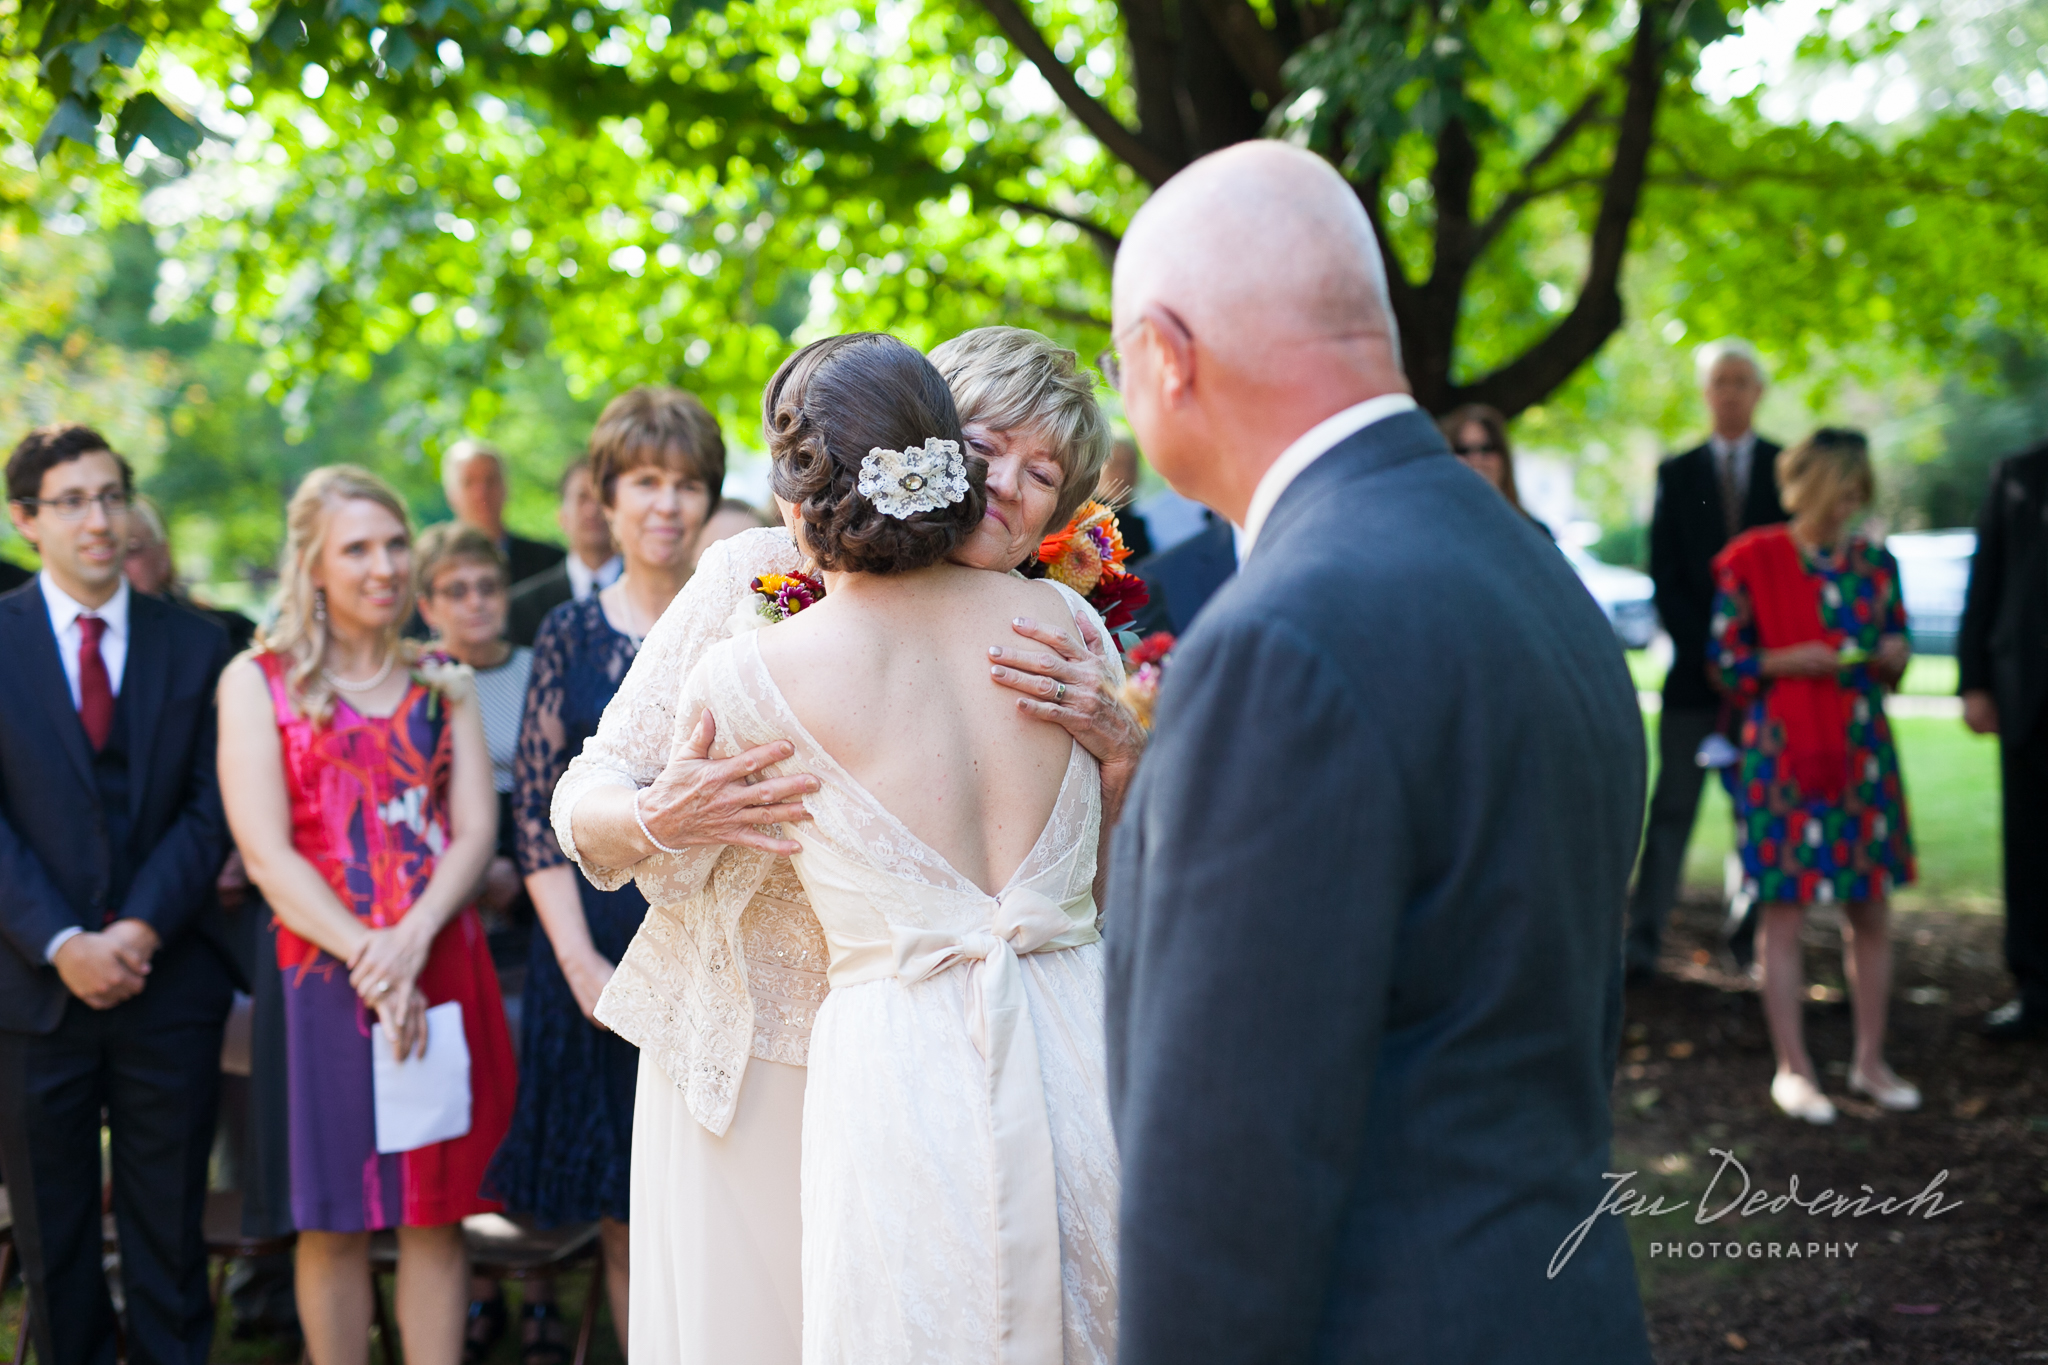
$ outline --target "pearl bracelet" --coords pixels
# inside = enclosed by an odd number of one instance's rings
[[[651,832],[641,812],[639,804],[640,791],[636,789],[632,801],[632,808],[640,831],[654,849],[666,854],[682,854],[683,849],[671,848],[661,843]]]

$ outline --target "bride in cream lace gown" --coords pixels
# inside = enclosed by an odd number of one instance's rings
[[[1053,810],[1029,855],[997,896],[978,888],[883,807],[822,748],[790,708],[762,660],[757,633],[712,648],[686,686],[679,717],[713,710],[723,753],[786,737],[797,752],[782,768],[816,774],[823,789],[807,801],[814,819],[789,830],[804,850],[792,860],[824,931],[831,989],[813,1024],[804,1115],[803,1190],[806,1365],[978,1361],[1016,1365],[1111,1361],[1114,1352],[1117,1167],[1106,1102],[1099,948],[1093,894],[1101,798],[1094,760],[1074,743]]]

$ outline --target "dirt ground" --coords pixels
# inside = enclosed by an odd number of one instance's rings
[[[1840,1116],[1831,1128],[1786,1119],[1769,1102],[1772,1053],[1753,984],[1736,974],[1719,941],[1719,906],[1699,900],[1680,905],[1668,938],[1663,977],[1629,989],[1622,1063],[1614,1091],[1616,1171],[1640,1171],[1631,1188],[1689,1206],[1679,1212],[1628,1217],[1659,1365],[1705,1362],[1894,1362],[1934,1365],[2048,1360],[2048,1043],[1993,1044],[1976,1035],[1975,1024],[2007,995],[1996,915],[1935,911],[1897,914],[1889,1056],[1897,1072],[1920,1087],[1927,1102],[1918,1114],[1892,1115],[1848,1095],[1845,1077],[1852,1046],[1836,915],[1820,909],[1808,917],[1807,980],[1821,989],[1807,1012],[1809,1046]],[[1796,1175],[1801,1201],[1827,1190],[1907,1201],[1945,1170],[1940,1213],[1813,1214],[1798,1207],[1695,1224],[1702,1194],[1711,1214],[1741,1188],[1741,1173],[1712,1151],[1732,1152],[1756,1188],[1783,1195]],[[1648,1255],[1651,1244],[1739,1241],[1746,1253],[1735,1260]],[[1840,1247],[1836,1258],[1768,1259],[1772,1243]],[[1748,1260],[1748,1244],[1759,1243],[1766,1258]]]

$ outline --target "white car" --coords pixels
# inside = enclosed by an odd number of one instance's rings
[[[1654,587],[1648,576],[1633,569],[1608,564],[1595,558],[1583,547],[1567,543],[1558,546],[1595,600],[1606,614],[1623,646],[1633,650],[1647,647],[1661,628],[1654,604]]]
[[[1889,535],[1885,543],[1900,565],[1901,587],[1915,651],[1932,654],[1953,654],[1976,543],[1975,532],[1966,528]]]

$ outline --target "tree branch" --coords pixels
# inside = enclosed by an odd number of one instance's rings
[[[1112,330],[1112,319],[1081,310],[1065,308],[1058,305],[1029,300],[1009,290],[998,291],[969,279],[942,273],[934,273],[933,284],[979,296],[1001,306],[1003,316],[1020,309],[1027,309],[1052,320],[1075,326],[1098,329],[1106,333]]]
[[[1504,197],[1480,227],[1476,235],[1475,255],[1481,252],[1504,228],[1510,219],[1533,199],[1552,191],[1535,189],[1532,183],[1536,174],[1562,151],[1597,116],[1604,102],[1607,91],[1604,81],[1594,87],[1575,110],[1560,124],[1551,137],[1521,168],[1516,189]]]
[[[1630,231],[1644,185],[1664,76],[1664,49],[1658,33],[1667,4],[1645,2],[1641,5],[1638,27],[1627,63],[1627,90],[1612,163],[1591,237],[1588,267],[1574,308],[1543,338],[1516,359],[1471,385],[1450,392],[1453,402],[1485,402],[1512,417],[1556,389],[1621,326],[1624,311],[1618,285]]]
[[[1045,217],[1072,225],[1088,235],[1095,244],[1107,263],[1113,263],[1121,242],[1121,236],[1090,220],[1047,205],[998,197],[993,197],[992,202],[1018,212]]]
[[[1222,38],[1233,63],[1253,89],[1262,92],[1275,108],[1284,100],[1289,90],[1281,70],[1285,57],[1273,35],[1264,28],[1257,15],[1244,0],[1199,0],[1214,31]]]
[[[1435,161],[1430,177],[1436,214],[1435,251],[1429,287],[1446,287],[1454,300],[1477,252],[1473,249],[1472,190],[1479,165],[1478,150],[1462,117],[1447,120],[1437,138]]]
[[[978,0],[1008,38],[1035,65],[1075,118],[1109,150],[1153,186],[1161,185],[1177,169],[1151,151],[1138,136],[1079,85],[1072,71],[1059,59],[1016,0]]]

